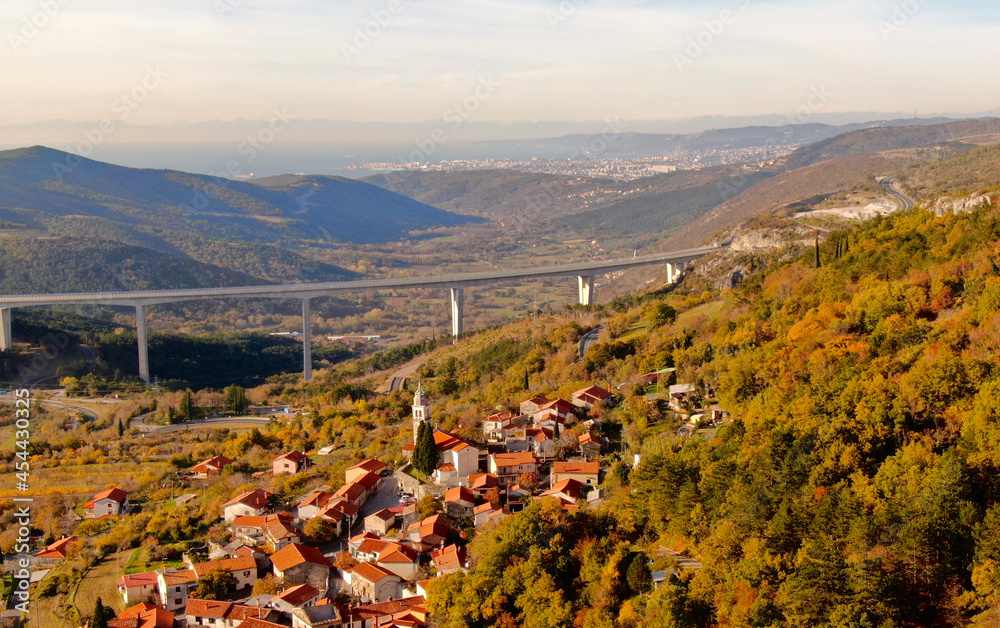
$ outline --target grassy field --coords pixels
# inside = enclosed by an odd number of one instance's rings
[[[127,562],[130,552],[124,552],[112,555],[96,564],[86,575],[80,583],[77,590],[74,603],[83,618],[92,614],[98,598],[107,606],[113,606],[118,613],[125,609],[124,602],[117,590],[117,580],[123,572],[124,567]]]
[[[159,471],[169,465],[165,462],[143,462],[140,466],[135,463],[122,463],[95,464],[87,465],[70,465],[59,467],[33,469],[31,475],[31,492],[34,496],[55,494],[74,495],[84,495],[98,492],[109,486],[117,485],[127,478],[134,478],[138,472],[145,473]],[[15,487],[17,479],[13,473],[0,476],[0,497],[12,497],[20,494]]]
[[[74,628],[77,624],[66,617],[67,607],[74,606],[84,620],[92,614],[98,598],[107,606],[112,606],[117,613],[125,609],[124,603],[117,589],[117,580],[131,556],[131,550],[112,555],[94,564],[79,582],[74,590],[67,595],[56,595],[52,597],[41,597],[35,588],[31,594],[32,604],[27,626],[31,628]],[[65,562],[53,568],[46,578],[50,578],[68,568]]]

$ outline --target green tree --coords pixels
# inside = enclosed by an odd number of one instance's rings
[[[235,385],[231,385],[224,390],[224,402],[226,410],[239,414],[244,414],[247,410],[249,406],[249,401],[245,395],[245,391],[242,387]]]
[[[422,473],[426,475],[432,474],[436,468],[438,463],[438,454],[433,435],[433,430],[427,422],[422,422],[418,432],[418,436],[414,451],[413,458],[414,467]]]
[[[111,606],[105,606],[102,599],[99,596],[95,604],[95,608],[90,625],[93,628],[108,628],[108,621],[115,618],[116,614]]]
[[[120,417],[117,424],[117,431],[119,438],[123,437],[125,430],[123,421]]]
[[[220,568],[221,569],[213,569],[200,579],[193,592],[192,597],[209,600],[222,600],[228,597],[236,590],[237,582],[236,578],[229,572]]]
[[[652,327],[659,327],[665,325],[674,323],[677,317],[677,311],[672,307],[665,303],[658,303],[650,309],[649,318],[649,322]]]
[[[630,589],[634,592],[640,594],[648,592],[652,589],[652,580],[647,557],[641,553],[634,556],[626,572],[626,580]]]
[[[192,392],[190,389],[186,389],[183,394],[179,406],[179,412],[182,418],[186,421],[190,421],[194,419],[194,408],[192,402]]]

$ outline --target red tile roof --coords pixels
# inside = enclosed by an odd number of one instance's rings
[[[489,473],[484,473],[482,474],[473,474],[469,476],[469,479],[472,483],[473,489],[486,489],[499,486],[499,479],[495,474]]]
[[[377,560],[378,563],[390,563],[399,564],[416,563],[418,558],[417,552],[411,548],[395,543],[389,543],[380,553]]]
[[[271,556],[272,563],[277,570],[283,572],[296,566],[306,563],[311,563],[323,566],[330,567],[330,563],[318,548],[292,543],[283,548]]]
[[[389,571],[374,564],[365,562],[366,563],[360,563],[353,568],[354,574],[372,583],[378,582],[387,577],[394,577],[398,578],[398,576]]]
[[[575,409],[576,406],[569,402],[562,399],[556,399],[545,404],[539,408],[539,411],[551,410],[555,410],[560,413],[565,414],[570,412]]]
[[[235,461],[223,455],[218,455],[201,462],[192,468],[192,471],[199,473],[207,473],[213,471],[219,470],[231,464]]]
[[[76,536],[70,536],[59,540],[46,547],[43,551],[36,555],[39,558],[65,558],[70,550],[72,544],[80,539]]]
[[[294,606],[298,607],[319,595],[320,591],[314,587],[308,584],[303,584],[287,589],[276,597]]]
[[[535,456],[532,452],[514,452],[512,453],[502,453],[492,454],[495,464],[499,467],[505,467],[522,465],[537,464],[537,460]]]
[[[256,618],[250,618],[239,624],[239,628],[288,628],[283,625]]]
[[[380,539],[366,538],[360,543],[357,549],[357,553],[370,554],[379,554],[389,543]]]
[[[186,607],[185,614],[191,616],[209,618],[224,618],[233,605],[233,602],[197,599],[189,599]]]
[[[465,563],[465,548],[460,548],[456,545],[452,544],[441,550],[435,551],[431,553],[432,560],[439,571],[450,571],[459,569],[464,567]]]
[[[298,504],[298,507],[315,506],[318,508],[322,508],[328,501],[334,497],[333,493],[322,491],[318,491],[309,495]]]
[[[357,469],[363,469],[372,473],[378,473],[388,468],[386,464],[374,457],[373,459],[369,459],[347,468],[346,471]]]
[[[94,496],[85,506],[86,509],[93,509],[96,502],[106,499],[110,499],[122,505],[128,499],[128,493],[120,488],[113,488],[101,492]]]
[[[267,507],[270,503],[270,499],[272,494],[262,489],[254,489],[256,490],[245,492],[222,505],[223,510],[231,505],[242,504],[258,510]]]
[[[611,396],[610,392],[598,386],[590,386],[576,391],[572,393],[572,397],[576,397],[587,396],[595,398],[602,401]]]
[[[565,474],[598,474],[600,470],[599,462],[554,462],[552,473]]]
[[[456,503],[462,501],[474,503],[475,499],[475,495],[469,488],[463,487],[455,487],[445,492],[444,503]]]
[[[224,571],[232,572],[244,570],[257,570],[256,561],[251,557],[236,557],[220,560],[193,564],[192,568],[199,578],[214,570],[220,569]]]
[[[156,572],[146,572],[148,573],[132,574],[125,574],[118,578],[118,584],[127,587],[137,587],[155,585],[158,583],[158,578]]]
[[[434,429],[434,437],[436,446],[439,451],[461,451],[471,446],[468,442],[453,434],[439,429]]]
[[[366,518],[374,517],[383,521],[395,520],[395,515],[390,509],[386,508],[370,515]]]
[[[140,603],[122,612],[116,620],[109,620],[108,624],[110,628],[173,628],[174,618],[174,613],[159,608],[149,603]]]
[[[307,458],[307,454],[297,451],[292,451],[277,457],[275,460],[276,461],[284,459],[297,463],[302,461]]]

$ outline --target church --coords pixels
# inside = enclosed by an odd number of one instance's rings
[[[412,455],[420,424],[426,422],[432,426],[434,439],[439,458],[438,467],[434,473],[435,482],[443,486],[468,486],[468,476],[479,472],[480,451],[474,444],[451,433],[433,426],[431,419],[431,408],[429,398],[419,383],[412,405],[413,441],[403,447],[403,454],[408,460]]]

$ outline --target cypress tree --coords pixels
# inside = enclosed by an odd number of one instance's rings
[[[194,418],[193,415],[192,394],[190,389],[184,391],[180,404],[179,410],[181,415],[186,421],[190,421]]]
[[[433,473],[437,465],[438,460],[437,451],[433,435],[433,430],[427,422],[423,422],[418,430],[418,438],[414,452],[414,466],[425,475],[429,475]]]

